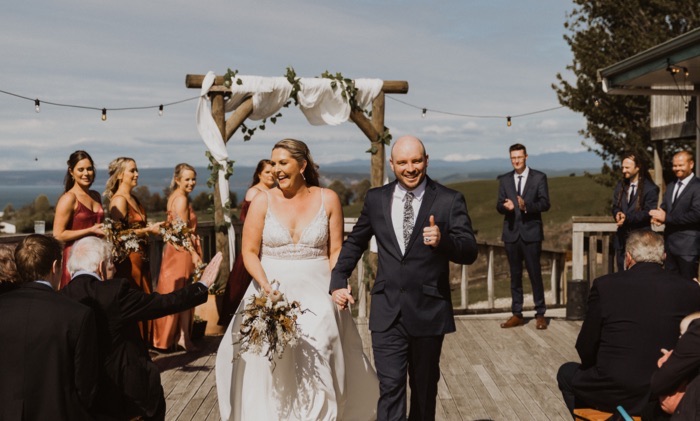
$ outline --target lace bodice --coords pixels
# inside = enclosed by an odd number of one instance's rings
[[[312,221],[304,228],[298,242],[294,244],[289,229],[280,222],[274,214],[274,210],[268,192],[268,207],[264,223],[261,253],[263,257],[267,256],[277,259],[290,260],[328,258],[329,223],[324,203],[324,194],[322,189],[321,194],[321,206]]]

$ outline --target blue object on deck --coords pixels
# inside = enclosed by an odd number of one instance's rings
[[[626,421],[633,421],[633,419],[626,411],[622,406],[617,406],[616,409],[624,419]]]

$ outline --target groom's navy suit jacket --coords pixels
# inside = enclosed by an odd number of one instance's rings
[[[361,214],[351,233],[344,243],[331,277],[330,290],[345,288],[349,277],[372,237],[376,236],[378,248],[378,264],[375,282],[371,292],[372,296],[369,325],[370,331],[379,332],[387,330],[400,313],[407,332],[414,336],[427,336],[440,335],[455,331],[449,281],[449,262],[472,264],[477,256],[477,246],[465,200],[462,194],[426,178],[426,188],[410,241],[403,256],[391,220],[392,198],[397,181],[370,190],[367,194]],[[429,218],[432,214],[441,233],[440,243],[434,248],[423,243],[423,227],[429,226]]]

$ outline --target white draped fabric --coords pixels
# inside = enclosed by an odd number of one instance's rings
[[[228,159],[228,154],[223,137],[215,121],[207,104],[209,100],[208,93],[215,80],[215,75],[212,71],[208,72],[203,81],[198,106],[196,112],[196,117],[197,127],[201,137],[214,158],[221,166],[218,176],[218,181],[219,193],[222,204],[229,200],[229,183],[225,176],[226,172],[226,163]],[[231,218],[229,212],[224,212],[224,219],[228,226],[229,258],[229,271],[232,267],[235,259],[235,232],[231,223]]]
[[[279,111],[289,98],[293,86],[283,77],[244,76],[237,76],[230,87],[231,95],[224,106],[226,112],[233,112],[250,96],[253,102],[253,110],[249,118],[253,120],[261,120],[274,115]],[[299,107],[311,125],[339,125],[349,119],[351,108],[347,100],[342,97],[343,87],[339,82],[334,90],[331,86],[332,80],[325,78],[301,78],[299,82],[300,89],[298,93]],[[202,84],[198,106],[196,112],[196,120],[199,133],[212,155],[222,167],[218,177],[219,194],[223,203],[229,199],[229,184],[225,177],[226,161],[229,157],[224,140],[211,114],[208,93],[213,85],[215,78],[214,72],[210,71],[206,75]],[[366,110],[381,91],[384,82],[379,79],[354,79],[357,93],[355,98],[359,107]],[[230,270],[233,264],[235,255],[235,237],[230,215],[224,213],[224,219],[229,225],[228,233]]]

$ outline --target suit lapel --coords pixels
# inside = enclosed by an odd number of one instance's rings
[[[382,211],[387,231],[389,232],[389,236],[396,251],[396,256],[401,256],[401,250],[394,230],[392,218],[392,200],[397,182],[395,181],[385,186],[381,196],[382,202]]]
[[[696,177],[692,177],[690,181],[688,183],[680,193],[676,199],[672,204],[671,209],[675,208],[676,204],[680,202],[686,195],[686,194],[690,189],[691,185],[693,185],[696,181]],[[673,189],[671,189],[671,193],[673,196]],[[675,185],[674,183],[674,187],[675,189]]]

